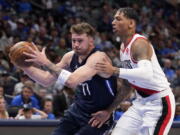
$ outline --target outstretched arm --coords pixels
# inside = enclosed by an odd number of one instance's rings
[[[43,81],[44,84],[44,79],[40,78],[42,77],[45,78],[44,75],[46,75],[48,80],[46,84],[48,84],[48,85],[53,83],[56,81],[57,84],[65,85],[72,88],[76,87],[79,84],[90,79],[98,72],[95,69],[95,63],[102,60],[106,55],[105,54],[101,52],[97,52],[93,54],[87,59],[86,64],[80,67],[72,73],[62,68],[69,67],[70,63],[71,60],[74,53],[73,51],[70,52],[66,54],[65,55],[62,59],[60,63],[56,65],[49,61],[46,57],[45,53],[45,49],[44,48],[42,52],[38,51],[40,50],[33,51],[35,50],[32,50],[33,54],[25,54],[32,58],[27,60],[27,61],[31,62],[35,62],[35,63],[40,65],[44,67],[48,72],[41,71],[38,69],[29,70],[28,73],[25,69],[26,72],[30,77],[39,81]],[[38,77],[35,72],[39,72],[42,76],[40,76]]]
[[[46,69],[44,71],[43,69],[33,66],[25,68],[20,67],[28,76],[40,84],[46,87],[47,87],[55,83],[59,74],[62,69],[63,68],[67,68],[68,66],[68,62],[71,60],[72,52],[70,52],[64,55],[62,59],[58,64],[54,64],[49,60],[47,58],[45,53],[45,49],[44,47],[42,51],[39,51],[37,47],[34,45],[36,49],[37,50],[33,50],[30,48],[28,48],[32,50],[32,54],[26,53],[25,54],[31,58],[26,60],[28,62],[33,62],[37,64],[35,65],[39,65],[44,68]]]
[[[144,81],[148,81],[152,78],[153,74],[152,66],[151,62],[152,52],[153,51],[151,46],[148,41],[147,41],[143,39],[139,39],[133,43],[131,50],[133,59],[135,59],[137,62],[137,68],[130,69],[124,68],[119,68],[112,66],[109,62],[105,61],[98,62],[96,65],[96,70],[98,70],[98,72],[104,72],[109,74],[112,75],[118,76],[120,78],[129,80],[128,79],[130,78],[135,80]],[[147,75],[144,75],[145,74]]]

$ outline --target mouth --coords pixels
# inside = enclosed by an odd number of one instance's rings
[[[79,48],[75,48],[76,51],[81,50]]]
[[[80,49],[74,49],[75,52],[79,53],[80,51]]]
[[[113,32],[117,31],[116,30],[115,26],[114,28],[113,26]]]

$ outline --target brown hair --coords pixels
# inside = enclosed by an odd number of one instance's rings
[[[89,36],[94,37],[96,33],[95,29],[89,24],[84,22],[82,23],[76,24],[71,26],[70,32],[72,33],[79,34],[87,34]]]

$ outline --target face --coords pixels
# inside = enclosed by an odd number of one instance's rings
[[[44,105],[44,111],[47,112],[52,112],[52,102],[50,101],[46,101]]]
[[[86,35],[88,34],[77,34],[73,33],[72,36],[72,48],[75,52],[76,53],[79,55],[85,55],[89,52],[91,45],[92,47],[93,39],[90,37]]]
[[[43,98],[46,96],[47,92],[45,89],[40,89],[39,92],[39,96]]]
[[[29,90],[31,89],[24,87],[26,88],[23,88],[22,94],[25,99],[29,99],[33,94],[32,90]]]
[[[128,19],[128,18],[124,16],[124,13],[118,12],[117,11],[114,17],[114,19],[112,23],[113,28],[113,32],[114,32],[118,35],[120,36],[126,34],[126,33],[129,29],[130,20],[132,19]]]
[[[5,101],[2,97],[0,100],[0,111],[4,111],[5,109],[5,105],[6,107],[5,102]]]
[[[26,119],[30,119],[33,113],[32,110],[30,110],[25,112],[24,111],[24,115]]]

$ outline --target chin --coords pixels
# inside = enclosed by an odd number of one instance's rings
[[[82,54],[81,52],[77,52],[76,50],[75,54],[79,55],[83,55]]]
[[[113,32],[117,35],[119,35],[119,31],[117,30],[113,30]]]

